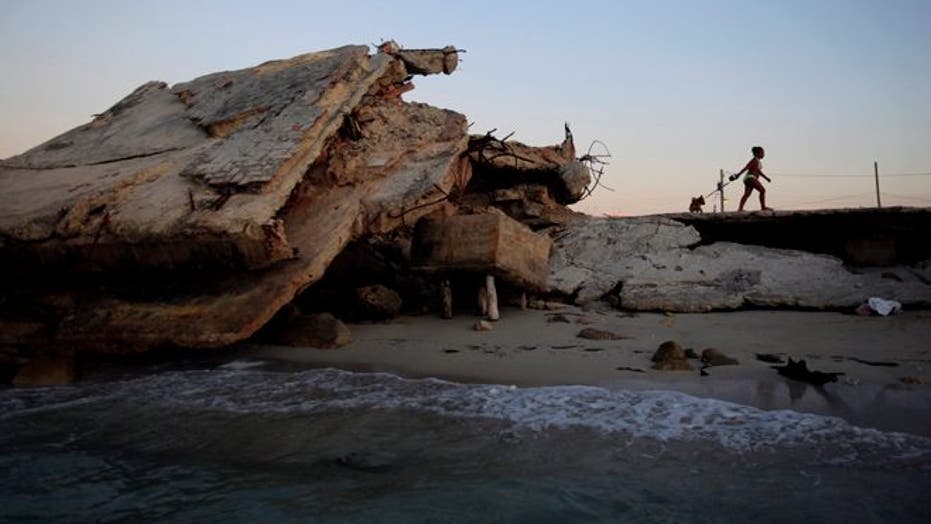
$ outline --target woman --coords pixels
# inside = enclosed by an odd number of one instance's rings
[[[766,190],[759,178],[761,177],[765,179],[769,182],[773,181],[762,172],[762,166],[761,161],[765,154],[763,148],[759,146],[755,146],[751,150],[753,157],[742,170],[735,174],[734,178],[738,177],[745,172],[747,173],[743,180],[745,188],[744,194],[741,198],[738,211],[743,211],[746,202],[755,188],[759,193],[759,198],[762,210],[772,210],[765,205],[765,196]]]

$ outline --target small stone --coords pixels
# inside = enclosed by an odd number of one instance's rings
[[[662,370],[691,370],[692,368],[686,359],[684,348],[674,341],[666,341],[659,346],[652,358],[654,364],[653,369]]]
[[[400,312],[402,302],[399,294],[395,291],[382,285],[373,285],[356,289],[356,296],[357,304],[356,313],[361,319],[372,320],[384,320],[396,317]]]
[[[583,328],[577,335],[576,337],[594,340],[617,340],[629,338],[612,332],[593,328]]]
[[[652,369],[671,371],[688,371],[693,369],[689,363],[684,359],[674,359],[672,360],[668,360],[655,363]]]
[[[281,345],[301,347],[311,347],[327,349],[337,348],[349,344],[352,340],[351,332],[345,324],[328,312],[318,314],[302,315],[289,322],[287,326],[273,337],[274,342]]]
[[[757,353],[755,355],[757,359],[763,362],[772,363],[779,363],[781,364],[785,362],[785,360],[782,356],[778,354],[764,353]]]
[[[546,320],[550,323],[572,323],[565,315],[559,314],[549,315]]]
[[[557,310],[570,307],[566,304],[558,302],[553,302],[549,301],[544,303],[544,309],[551,310]]]
[[[701,358],[702,362],[710,366],[714,366],[735,365],[739,364],[738,360],[727,356],[720,351],[714,348],[707,348],[702,351]]]
[[[487,321],[483,320],[478,320],[473,326],[474,331],[490,331],[493,329],[491,323]]]

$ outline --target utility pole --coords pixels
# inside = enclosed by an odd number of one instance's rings
[[[724,210],[725,210],[724,205],[724,173],[723,169],[720,169],[719,174],[719,181],[718,188],[720,199],[720,209],[723,214]]]
[[[874,160],[874,172],[876,191],[876,196],[877,208],[881,208],[880,192],[878,172],[878,162]]]

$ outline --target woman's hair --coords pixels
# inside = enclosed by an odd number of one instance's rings
[[[754,156],[756,156],[758,152],[763,152],[763,148],[760,146],[755,146],[751,148],[751,151]]]

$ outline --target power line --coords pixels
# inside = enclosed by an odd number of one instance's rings
[[[813,178],[831,178],[868,177],[872,178],[874,175],[846,174],[811,174],[779,173],[773,173],[772,176],[781,178],[784,177]]]
[[[817,178],[873,178],[874,174],[816,174],[794,173],[773,173],[772,176],[781,177]],[[879,173],[880,178],[891,177],[908,177],[931,176],[931,173]]]
[[[801,206],[802,205],[808,205],[846,200],[868,198],[873,195],[869,193],[860,193],[862,194],[848,195],[840,196],[808,201],[801,202],[797,202],[789,201],[789,205]]]
[[[931,201],[931,195],[921,195],[917,196],[911,195],[904,195],[892,193],[882,192],[881,194],[884,196],[909,200],[924,201]]]

